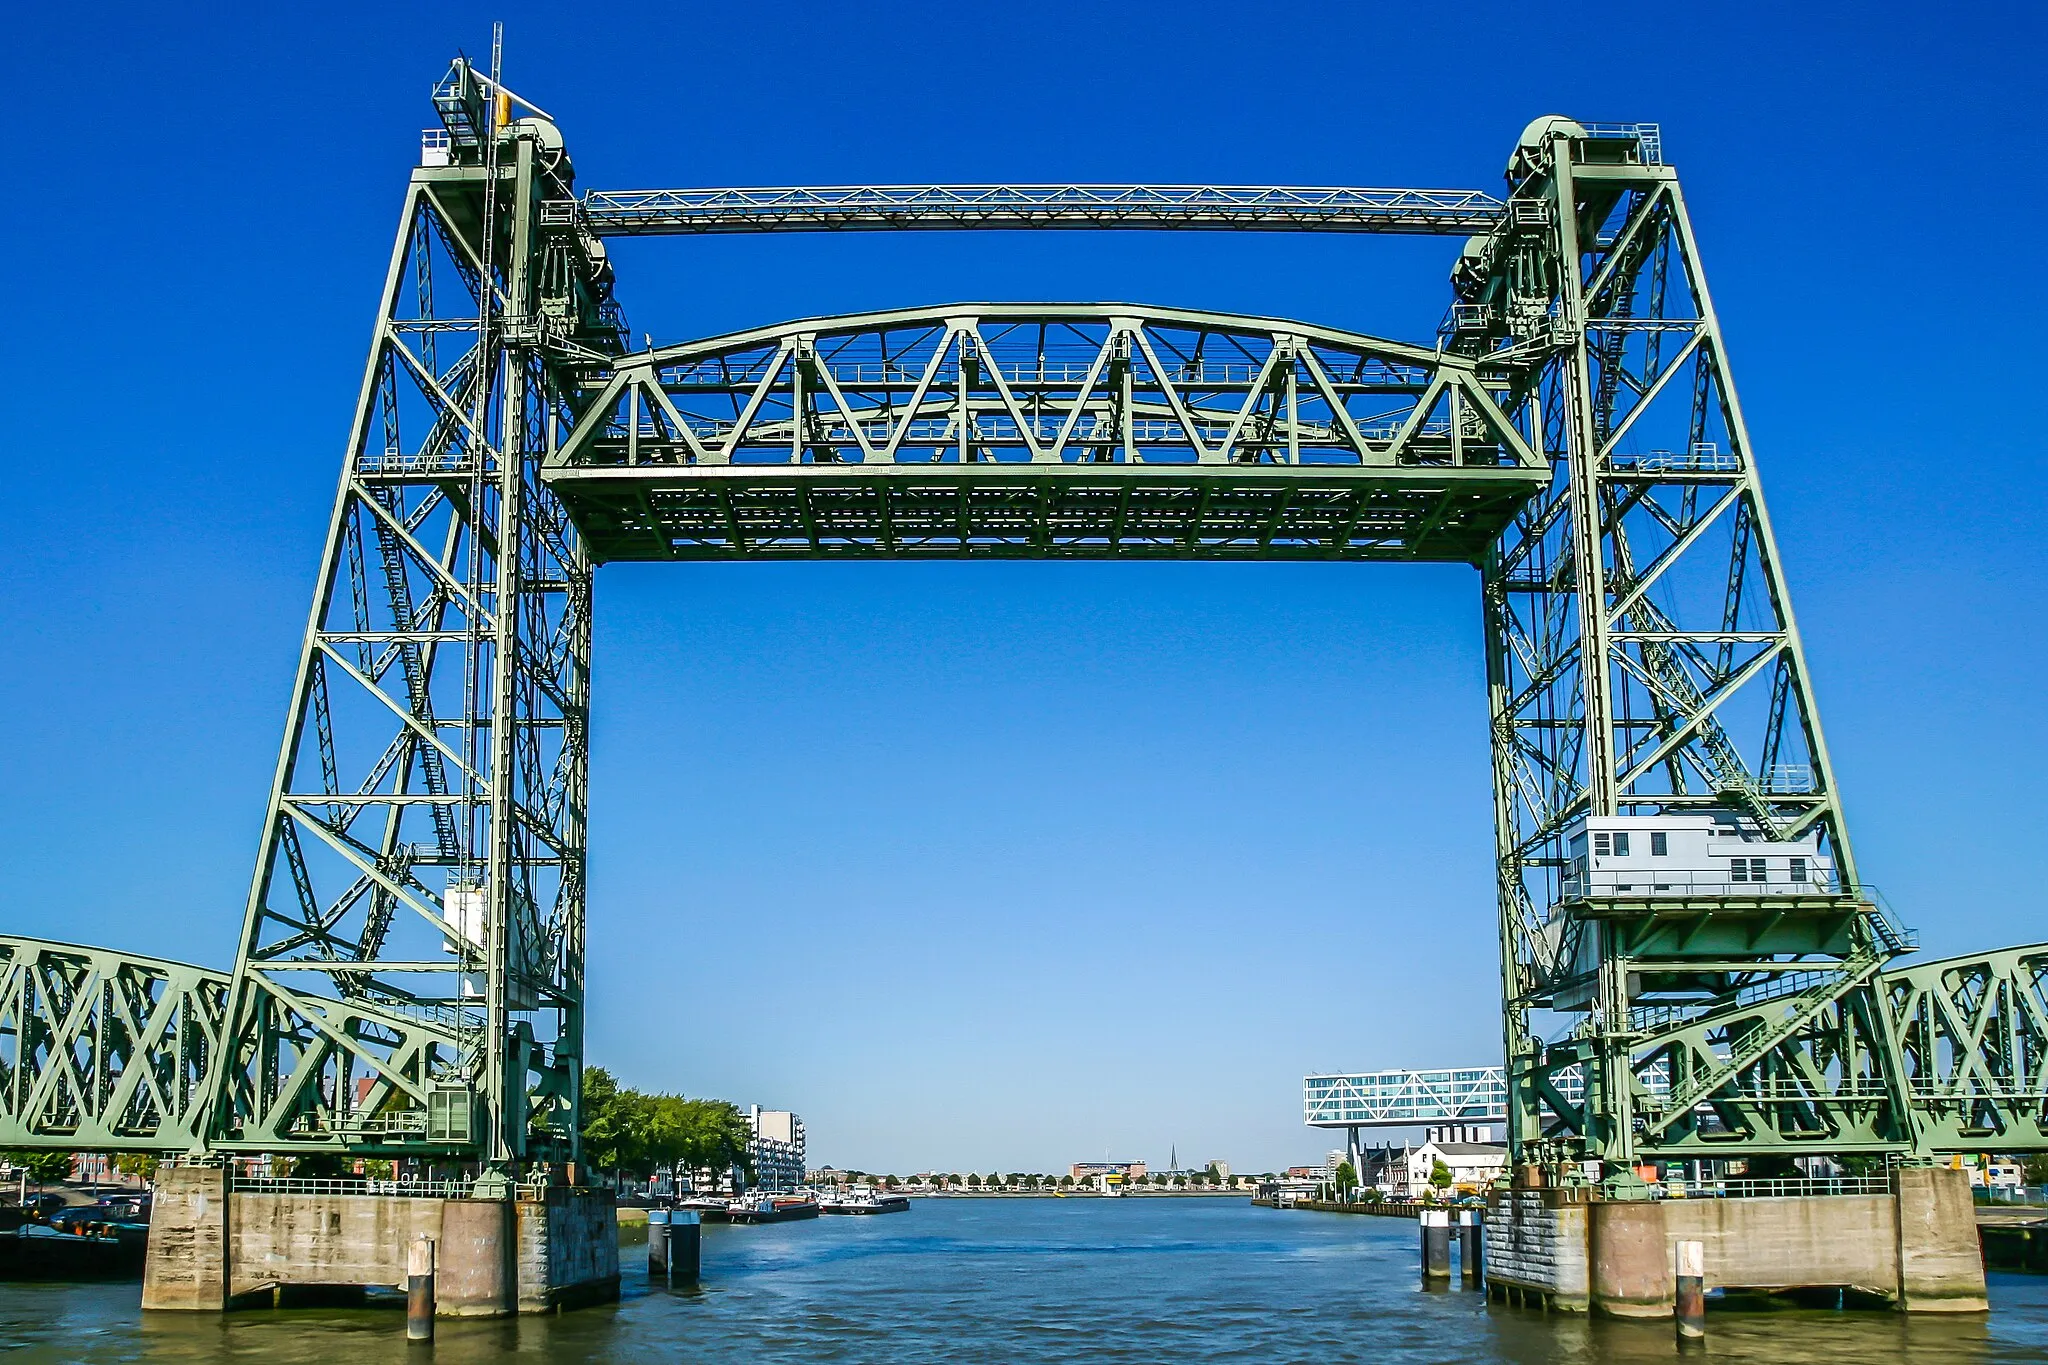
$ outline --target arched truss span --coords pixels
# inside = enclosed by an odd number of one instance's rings
[[[1510,412],[1518,372],[1504,364],[1289,321],[1128,305],[968,305],[811,319],[633,354],[587,376],[582,415],[548,460],[548,475],[601,559],[1000,554],[1090,556],[1473,559],[1550,471]]]

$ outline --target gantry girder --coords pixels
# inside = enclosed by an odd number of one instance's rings
[[[593,191],[553,211],[577,216],[598,236],[694,235],[723,233],[928,229],[1206,229],[1233,231],[1306,231],[1461,236],[1494,230],[1503,207],[1501,200],[1476,190],[1190,185],[1077,185],[985,184]]]
[[[1507,192],[1203,186],[880,186],[578,194],[559,130],[539,111],[460,59],[433,92],[440,121],[408,186],[307,631],[233,975],[179,990],[219,1006],[218,1046],[192,1065],[156,1136],[218,1151],[434,1152],[477,1160],[494,1185],[518,1162],[574,1155],[579,1129],[591,572],[598,561],[890,557],[1426,559],[1478,565],[1488,654],[1509,1128],[1520,1161],[1936,1150],[1995,1128],[2004,1148],[2038,1142],[2038,990],[2030,951],[1893,982],[1888,964],[1908,947],[1860,883],[1744,421],[1683,198],[1651,125],[1531,124],[1508,163]],[[603,236],[907,228],[1126,228],[1466,234],[1439,334],[1417,345],[1304,323],[1135,305],[969,304],[803,321],[629,353]],[[1816,834],[1834,873],[1804,897],[1566,895],[1566,830],[1586,816],[1713,812],[1763,842]],[[99,1109],[101,1146],[129,1136],[92,1064],[63,983],[147,970],[112,962],[49,970],[15,1008],[17,1128]]]
[[[641,353],[583,371],[583,416],[548,459],[545,474],[599,560],[847,556],[1474,560],[1550,473],[1499,403],[1513,385],[1504,368],[1415,346],[1273,320],[1130,305],[975,305],[814,319]]]

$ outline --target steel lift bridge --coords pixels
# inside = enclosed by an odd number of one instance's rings
[[[586,801],[593,570],[609,561],[1050,558],[1458,562],[1476,567],[1488,657],[1509,1131],[1522,1160],[2048,1148],[2048,945],[1900,970],[1907,946],[1859,878],[1757,472],[1679,180],[1652,127],[1537,119],[1511,150],[1504,190],[992,185],[580,192],[561,134],[547,114],[460,59],[432,92],[439,119],[407,187],[320,570],[232,973],[20,938],[0,941],[0,1146],[439,1156],[474,1163],[488,1191],[523,1164],[575,1156],[584,1029]],[[1445,235],[1461,241],[1439,333],[1409,342],[1304,322],[1135,305],[973,303],[797,321],[648,351],[631,349],[605,243],[623,236],[914,229],[1140,229]],[[1735,884],[1661,895],[1574,875],[1572,841],[1592,820],[1705,816],[1757,848],[1810,847],[1831,872],[1794,895]]]

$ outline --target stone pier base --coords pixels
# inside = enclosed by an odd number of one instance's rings
[[[615,1211],[611,1192],[553,1186],[528,1199],[489,1200],[350,1194],[306,1194],[232,1190],[224,1169],[179,1166],[159,1172],[143,1289],[144,1308],[217,1311],[242,1304],[282,1302],[306,1288],[405,1288],[407,1244],[422,1234],[437,1240],[436,1312],[440,1316],[496,1316],[519,1312],[544,1312],[617,1299],[619,1282]]]
[[[1486,1218],[1488,1293],[1497,1300],[1565,1311],[1596,1311],[1619,1317],[1670,1317],[1674,1310],[1673,1244],[1683,1239],[1704,1244],[1707,1287],[1760,1291],[1839,1288],[1913,1312],[1966,1312],[1986,1310],[1986,1290],[1966,1171],[1907,1167],[1896,1172],[1891,1194],[1606,1202],[1584,1189],[1516,1189],[1491,1195]]]

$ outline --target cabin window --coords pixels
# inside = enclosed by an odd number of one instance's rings
[[[1627,857],[1630,853],[1630,844],[1628,832],[1616,832],[1613,836],[1613,843],[1614,855],[1618,857]]]
[[[1796,883],[1804,883],[1808,881],[1808,864],[1806,858],[1794,858],[1790,860],[1789,872],[1790,880]]]
[[[1731,881],[1738,883],[1765,883],[1768,879],[1766,859],[1737,857],[1731,860]]]
[[[1594,852],[1596,856],[1607,856],[1611,853],[1610,836],[1607,832],[1596,832],[1593,837],[1594,841]]]
[[[1659,857],[1668,856],[1668,835],[1663,832],[1652,832],[1650,854]]]

